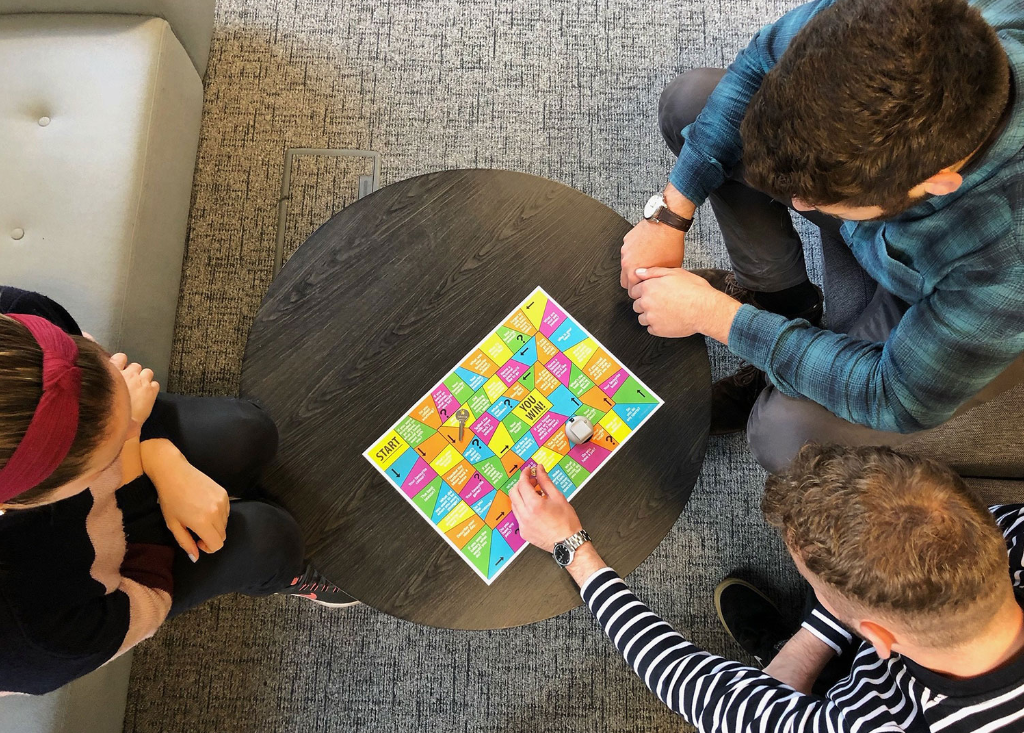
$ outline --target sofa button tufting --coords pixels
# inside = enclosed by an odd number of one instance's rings
[[[25,231],[21,228],[14,228],[11,233],[11,238],[15,240],[20,240],[24,237]]]
[[[49,125],[51,121],[50,117],[44,116],[39,118],[38,123],[41,127],[45,127]]]

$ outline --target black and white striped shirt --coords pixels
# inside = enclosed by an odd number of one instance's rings
[[[589,577],[580,594],[617,648],[641,679],[667,705],[704,733],[742,731],[801,733],[928,733],[1024,733],[1024,655],[988,674],[965,680],[948,679],[896,654],[882,661],[868,642],[859,644],[850,674],[831,689],[825,698],[800,693],[759,670],[705,652],[686,640],[636,598],[614,571],[607,567]],[[1024,557],[1024,504],[991,508],[1008,544],[1011,575],[1019,602],[1024,606],[1022,579]],[[840,653],[853,643],[853,636],[820,607],[804,625]]]

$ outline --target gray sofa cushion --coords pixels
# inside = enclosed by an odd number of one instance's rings
[[[181,44],[187,52],[200,77],[204,75],[208,60],[215,12],[215,0],[0,0],[0,14],[37,13],[71,13],[136,15],[161,18],[167,21]]]
[[[1020,384],[991,400],[954,417],[941,427],[919,434],[899,447],[901,451],[930,457],[949,464],[963,476],[1014,479],[1024,479],[1024,384]]]

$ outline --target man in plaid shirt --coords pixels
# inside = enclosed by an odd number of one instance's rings
[[[754,454],[769,471],[782,468],[808,439],[851,445],[896,445],[913,432],[931,428],[1022,380],[1024,345],[1024,4],[1011,0],[813,0],[760,30],[727,70],[697,69],[675,79],[663,94],[659,111],[663,134],[678,158],[663,195],[652,196],[643,219],[624,239],[621,277],[642,323],[656,336],[681,337],[701,332],[722,342],[747,363],[738,373],[714,384],[712,433],[746,430]],[[790,221],[789,205],[821,227],[824,246],[845,255],[843,289],[860,296],[861,304],[849,319],[830,311],[831,330],[821,328],[822,296],[807,278],[801,243]],[[710,198],[732,261],[732,270],[681,270],[685,234],[696,206]]]

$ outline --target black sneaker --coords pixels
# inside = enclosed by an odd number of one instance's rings
[[[749,304],[759,307],[755,300],[756,293],[740,285],[736,280],[733,271],[715,268],[699,268],[690,271],[705,279],[716,289],[728,295],[743,304]]]
[[[743,304],[748,304],[760,309],[773,310],[763,306],[757,299],[758,293],[744,287],[737,282],[734,273],[730,270],[714,268],[696,269],[690,271],[705,279],[716,289],[728,295]],[[816,326],[821,326],[824,306],[823,293],[819,287],[815,285],[818,297],[813,305],[795,314],[782,314],[795,319],[804,319]]]
[[[294,579],[289,587],[281,592],[281,594],[304,598],[324,606],[339,608],[357,605],[359,601],[347,594],[339,587],[326,579],[308,561],[302,574]]]
[[[764,372],[749,364],[745,364],[735,373],[712,384],[710,435],[722,435],[740,432],[745,430],[752,409],[759,395],[767,387],[767,379]]]
[[[778,608],[759,590],[751,584],[737,578],[728,577],[715,588],[714,601],[719,618],[726,630],[745,652],[756,659],[762,668],[768,665],[785,643],[791,638],[795,631],[785,620]]]
[[[766,374],[752,365],[745,364],[735,373],[712,384],[711,435],[723,435],[741,432],[745,430],[752,409],[760,393],[767,385]],[[764,309],[757,299],[757,293],[740,285],[731,270],[708,268],[691,271],[704,278],[716,289],[728,295],[741,303]],[[814,325],[821,325],[823,310],[823,298],[820,288],[815,287],[818,293],[817,301],[810,307],[791,317],[805,319]]]

